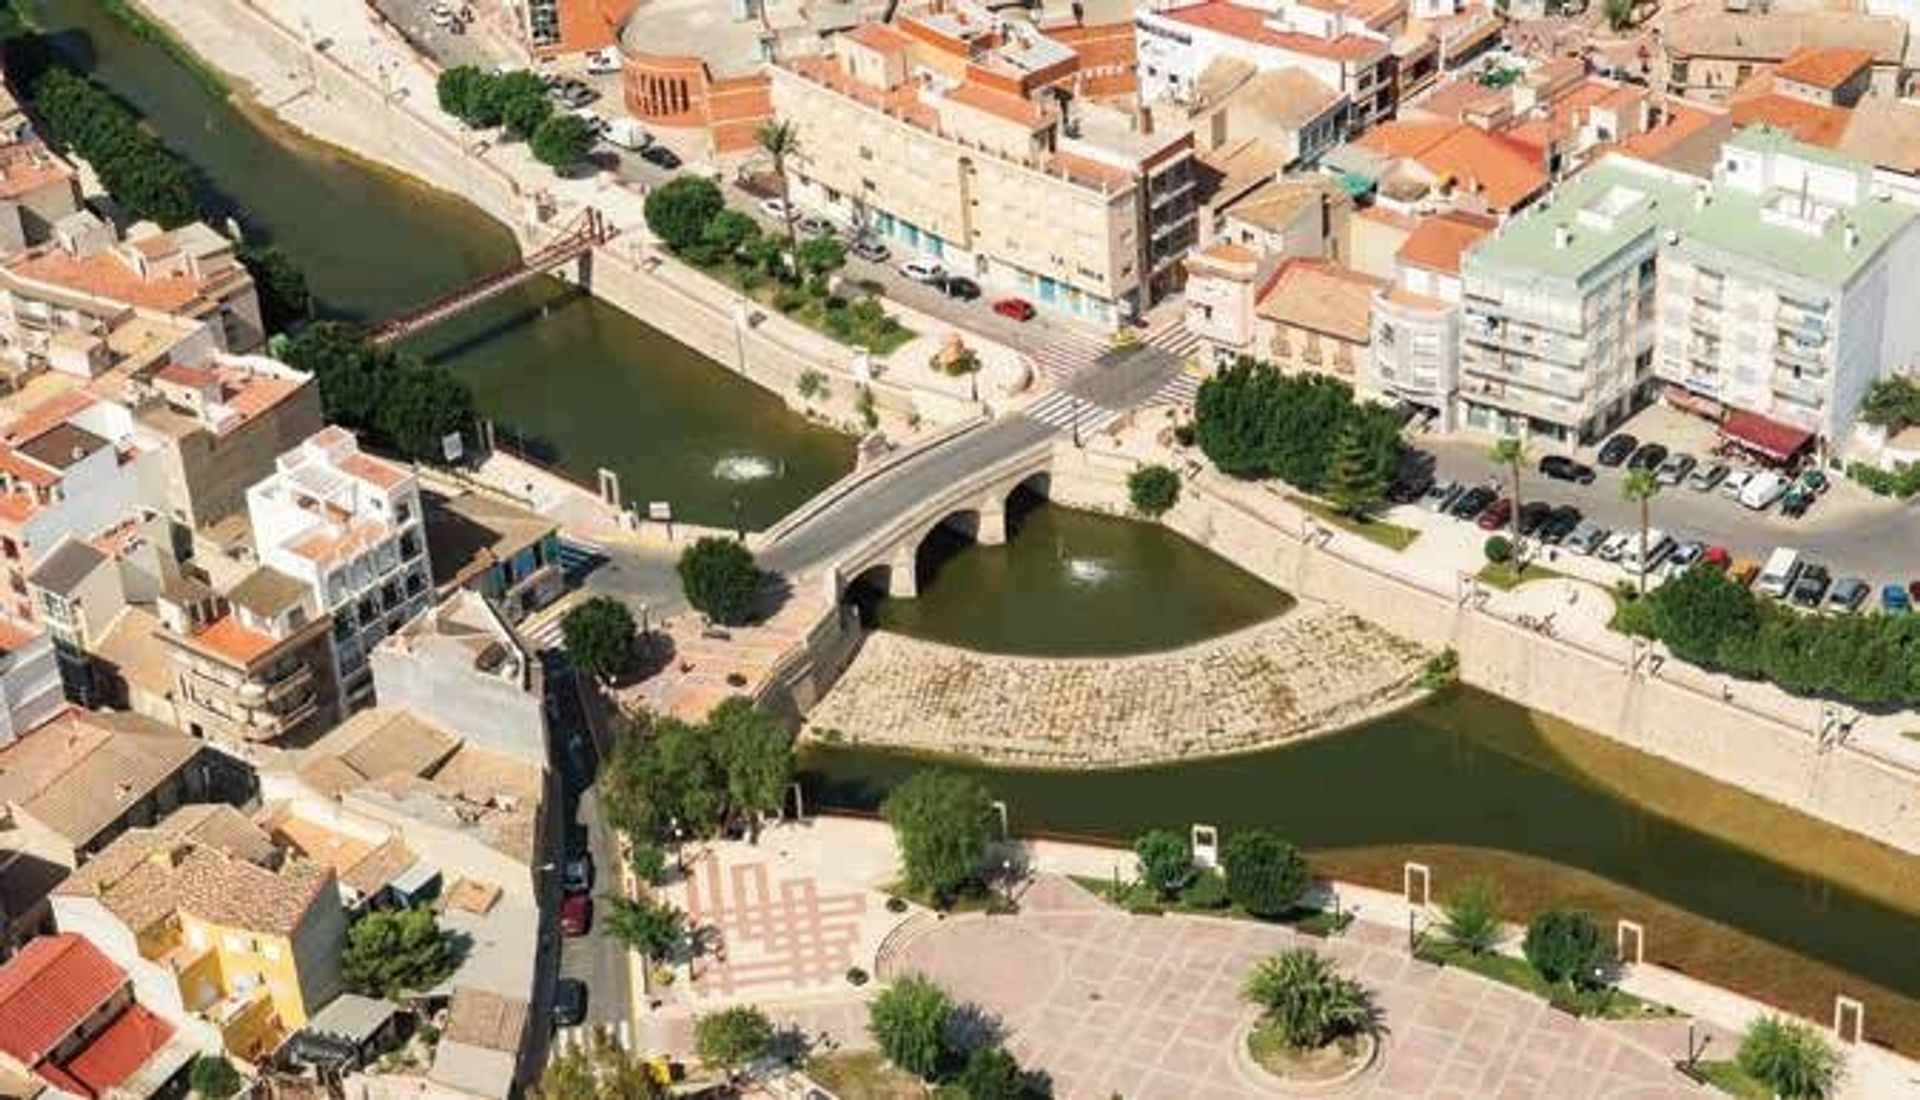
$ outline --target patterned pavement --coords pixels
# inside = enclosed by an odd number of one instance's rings
[[[1103,907],[1065,880],[1043,877],[1031,888],[1018,917],[948,920],[904,943],[894,973],[922,972],[999,1017],[1011,1048],[1023,1062],[1050,1072],[1060,1100],[1252,1100],[1277,1091],[1236,1055],[1253,1015],[1238,990],[1257,959],[1302,943],[1320,949],[1371,989],[1387,1036],[1381,1056],[1367,1073],[1335,1095],[1436,1100],[1551,1097],[1555,1100],[1648,1100],[1701,1095],[1673,1070],[1664,1049],[1671,1037],[1647,1024],[1601,1024],[1568,1017],[1519,992],[1460,972],[1410,960],[1395,930],[1362,923],[1338,940],[1319,941],[1276,927],[1223,919],[1132,916]]]
[[[822,894],[817,878],[803,874],[786,875],[768,862],[733,862],[728,865],[708,854],[695,865],[684,905],[691,927],[705,929],[713,949],[693,962],[693,987],[697,995],[724,999],[809,990],[844,988],[844,976],[860,952],[863,919],[867,913],[870,896],[861,892]]]

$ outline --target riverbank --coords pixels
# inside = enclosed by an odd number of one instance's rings
[[[1219,639],[1160,654],[1126,658],[1064,659],[991,655],[885,632],[871,634],[828,696],[808,716],[807,735],[832,743],[881,746],[1033,768],[1126,767],[1245,752],[1343,729],[1412,703],[1422,695],[1415,682],[1428,654],[1350,614],[1326,607],[1308,607]]]

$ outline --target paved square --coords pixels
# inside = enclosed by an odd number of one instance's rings
[[[773,854],[756,860],[734,848],[731,862],[710,851],[692,867],[683,903],[691,926],[717,937],[717,948],[693,960],[693,987],[697,996],[723,999],[826,988],[845,988],[845,974],[861,954],[862,924],[868,908],[868,896],[860,891],[822,895],[817,878],[776,864]]]

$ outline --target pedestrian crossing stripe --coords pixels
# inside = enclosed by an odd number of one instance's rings
[[[1025,410],[1027,416],[1045,425],[1062,430],[1074,430],[1083,435],[1097,431],[1118,417],[1118,412],[1068,393],[1056,392],[1041,400]]]
[[[605,1028],[608,1034],[622,1050],[634,1050],[630,1020],[620,1019],[615,1026],[585,1024],[558,1028],[554,1032],[551,1054],[558,1055],[576,1048],[585,1050],[591,1046],[596,1029]]]

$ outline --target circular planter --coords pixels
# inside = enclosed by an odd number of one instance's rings
[[[1343,1066],[1309,1076],[1291,1077],[1278,1073],[1256,1060],[1251,1049],[1251,1039],[1261,1017],[1256,1013],[1244,1021],[1234,1034],[1234,1066],[1246,1082],[1269,1094],[1287,1096],[1330,1096],[1345,1093],[1362,1077],[1372,1071],[1379,1062],[1384,1043],[1380,1035],[1372,1031],[1364,1032],[1357,1038],[1358,1048]]]

